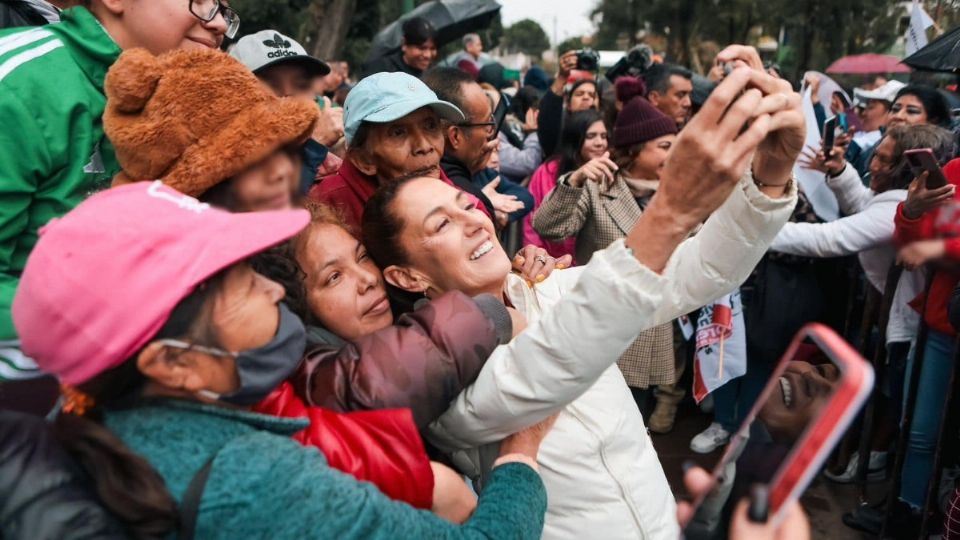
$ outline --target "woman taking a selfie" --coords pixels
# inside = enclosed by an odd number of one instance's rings
[[[741,68],[727,79],[679,141],[664,171],[664,186],[626,238],[595,254],[588,266],[557,271],[533,288],[510,273],[510,262],[496,240],[492,222],[454,189],[417,177],[400,180],[372,197],[364,213],[363,240],[388,282],[405,290],[436,296],[450,290],[494,294],[524,314],[531,325],[508,345],[498,347],[477,378],[431,428],[431,441],[451,455],[459,469],[486,482],[491,450],[515,425],[562,412],[540,455],[550,500],[545,538],[584,536],[661,538],[676,534],[673,498],[637,409],[621,406],[632,397],[614,362],[643,329],[666,322],[731,290],[745,277],[789,214],[796,198],[789,171],[800,148],[803,131],[798,97],[784,85],[759,71]],[[674,252],[692,228],[713,214],[701,232]],[[753,158],[753,173],[766,180],[757,184],[745,171]],[[751,89],[738,98],[748,80],[765,90]],[[752,119],[751,128],[738,138],[739,128]]]

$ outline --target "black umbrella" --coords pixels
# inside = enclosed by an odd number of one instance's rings
[[[405,20],[414,17],[422,17],[431,23],[437,32],[436,44],[438,48],[469,33],[487,28],[502,6],[495,0],[435,0],[421,5],[384,28],[375,36],[369,53],[366,60],[368,62],[399,50],[402,44],[402,25]]]
[[[918,70],[960,73],[960,27],[957,27],[939,37],[902,61],[904,63]]]

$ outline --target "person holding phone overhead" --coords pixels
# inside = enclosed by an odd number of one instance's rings
[[[428,178],[409,177],[390,184],[371,197],[363,217],[363,243],[390,283],[407,291],[436,295],[448,290],[487,291],[516,307],[531,323],[513,342],[496,348],[477,379],[431,427],[431,442],[450,455],[461,470],[484,481],[489,467],[489,452],[513,424],[562,412],[540,455],[550,499],[544,537],[675,538],[678,531],[672,514],[675,502],[637,408],[622,406],[632,395],[614,362],[643,329],[667,322],[732,290],[747,276],[797,202],[791,172],[805,136],[799,97],[787,84],[764,73],[761,67],[736,69],[717,89],[680,138],[665,165],[660,190],[626,238],[595,254],[587,266],[556,271],[532,288],[510,272],[510,261],[494,237],[493,224],[462,193]],[[701,232],[687,241],[689,231],[706,220]]]

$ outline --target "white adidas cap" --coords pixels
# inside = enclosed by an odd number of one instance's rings
[[[273,30],[265,30],[249,35],[241,38],[230,51],[231,55],[245,65],[256,74],[260,70],[280,63],[295,62],[300,63],[315,76],[327,75],[330,71],[330,67],[324,62],[309,55],[303,46],[291,38]]]

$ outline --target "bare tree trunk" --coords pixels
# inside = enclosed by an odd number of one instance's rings
[[[814,41],[816,34],[816,29],[813,23],[815,11],[814,0],[807,0],[805,4],[805,15],[802,28],[803,42],[798,67],[798,73],[794,73],[794,78],[798,79],[800,75],[808,71],[812,57]]]
[[[356,0],[314,0],[309,7],[309,13],[314,23],[309,37],[311,53],[315,57],[327,60],[335,59],[343,45],[355,10]]]

